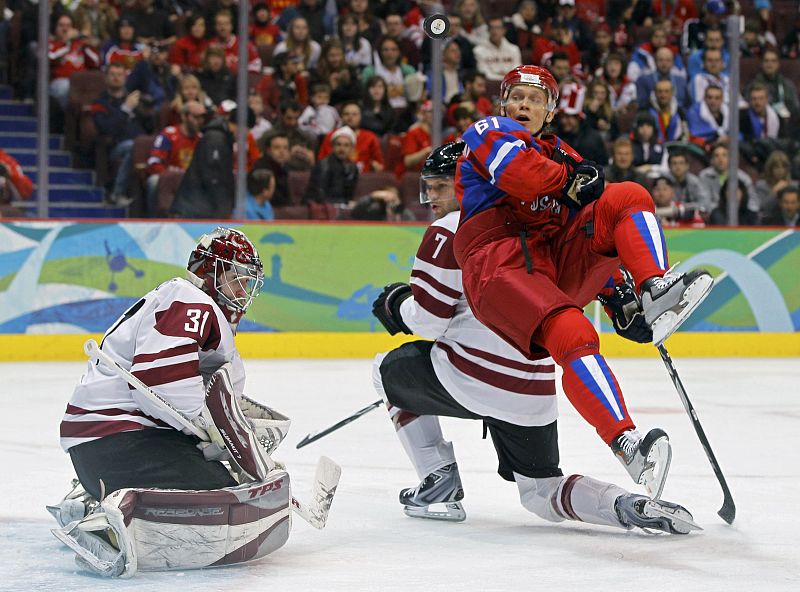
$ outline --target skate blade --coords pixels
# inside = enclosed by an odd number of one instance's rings
[[[643,512],[646,517],[657,519],[664,519],[668,521],[674,534],[687,534],[694,530],[704,530],[701,526],[694,521],[692,515],[686,510],[682,508],[660,505],[650,500],[644,505]]]
[[[460,502],[450,502],[446,503],[439,503],[421,507],[413,506],[404,506],[404,512],[408,517],[455,522],[463,522],[466,518],[466,514]],[[435,507],[444,507],[444,510],[431,510]]]
[[[654,320],[651,326],[653,333],[653,344],[658,347],[681,326],[688,317],[708,296],[714,283],[713,277],[707,275],[702,275],[697,278],[687,287],[679,304],[682,308],[677,311],[673,310],[668,310]],[[698,298],[693,303],[689,304],[694,298]]]
[[[659,499],[662,493],[670,467],[672,453],[671,446],[667,438],[659,438],[652,446],[645,460],[645,469],[640,476],[638,483],[643,485],[649,497],[654,500]]]

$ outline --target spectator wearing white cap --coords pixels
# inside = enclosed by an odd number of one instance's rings
[[[349,126],[342,126],[333,132],[331,137],[332,145],[332,154],[314,164],[304,198],[305,202],[332,203],[348,204],[354,197],[355,189],[359,175],[358,167],[350,158],[356,143],[356,134]]]

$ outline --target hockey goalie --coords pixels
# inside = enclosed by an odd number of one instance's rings
[[[137,571],[202,568],[256,560],[280,548],[288,539],[293,511],[319,529],[324,526],[340,473],[338,465],[323,457],[319,462],[312,500],[306,505],[292,497],[289,473],[270,457],[285,436],[291,422],[286,416],[243,395],[245,370],[234,344],[235,329],[263,284],[262,265],[253,243],[238,230],[219,228],[201,238],[189,258],[187,279],[174,278],[157,287],[134,304],[106,331],[100,346],[89,340],[86,349],[93,361],[73,393],[60,427],[62,447],[68,452],[77,475],[72,490],[59,504],[47,508],[62,526],[52,533],[76,553],[79,566],[107,577],[132,577]]]

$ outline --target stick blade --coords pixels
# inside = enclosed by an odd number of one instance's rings
[[[312,500],[309,509],[310,518],[309,523],[316,528],[320,529],[324,528],[326,523],[332,502],[334,496],[341,476],[341,467],[335,462],[328,457],[322,456],[318,461],[312,493]]]
[[[732,499],[726,499],[717,514],[728,524],[732,524],[735,518],[736,514],[736,508],[734,503]]]

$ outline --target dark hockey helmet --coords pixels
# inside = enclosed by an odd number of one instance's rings
[[[547,111],[552,112],[555,110],[558,103],[559,95],[559,86],[554,76],[546,68],[532,65],[523,65],[516,67],[508,72],[502,80],[500,88],[500,97],[501,103],[504,107],[509,93],[512,87],[519,84],[523,84],[537,87],[543,89],[548,95]]]
[[[201,237],[197,245],[190,255],[187,267],[189,280],[215,300],[231,323],[236,325],[258,294],[263,284],[263,266],[255,247],[251,241],[240,231],[218,226],[214,231]]]
[[[430,199],[427,193],[427,185],[425,181],[436,177],[445,177],[454,178],[457,166],[457,162],[464,150],[466,145],[463,141],[445,143],[434,149],[428,156],[424,162],[420,175],[420,203],[430,203]]]

